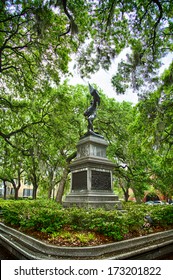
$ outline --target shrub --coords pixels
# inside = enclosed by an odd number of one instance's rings
[[[151,212],[151,216],[153,220],[155,225],[162,226],[166,226],[173,225],[173,206],[171,205],[166,205],[160,206],[162,205],[158,205],[153,207],[152,208],[150,212]]]
[[[3,214],[3,219],[6,224],[13,226],[17,226],[24,230],[31,229],[40,231],[45,230],[45,232],[52,232],[62,227],[64,223],[65,219],[63,218],[64,214],[60,205],[54,202],[50,201],[41,200],[36,201],[8,201],[4,203],[1,203],[2,210]]]
[[[111,238],[116,241],[122,240],[124,236],[136,232],[141,233],[141,231],[145,231],[145,219],[146,215],[150,216],[154,224],[148,226],[151,228],[154,226],[173,226],[173,205],[157,206],[139,205],[130,203],[125,205],[125,211],[123,212],[116,210],[107,211],[103,209],[95,209],[73,208],[64,209],[62,206],[53,201],[47,200],[38,200],[2,201],[1,199],[0,204],[3,214],[3,222],[11,226],[15,226],[23,230],[34,230],[48,233],[56,235],[66,229],[74,230],[79,232],[84,231],[88,231],[100,233]],[[79,235],[82,239],[83,235]],[[150,232],[147,227],[148,232]]]

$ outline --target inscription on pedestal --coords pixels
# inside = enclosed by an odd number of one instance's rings
[[[91,145],[92,150],[91,148],[92,154],[92,155],[100,157],[102,157],[106,158],[106,151],[105,147],[102,147],[98,145]]]
[[[78,148],[77,158],[89,156],[89,144],[85,144],[83,145],[82,145],[79,147]]]
[[[72,190],[82,190],[87,189],[87,171],[82,171],[78,172],[72,173]]]
[[[110,172],[104,172],[100,171],[92,170],[91,177],[91,189],[96,190],[111,190],[111,176]]]

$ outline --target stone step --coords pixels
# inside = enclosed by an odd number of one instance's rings
[[[77,201],[81,202],[90,201],[101,202],[114,201],[118,201],[118,196],[114,195],[78,195],[70,194],[66,197],[65,201],[74,201],[78,202]]]
[[[87,208],[91,208],[95,209],[98,208],[102,208],[106,210],[111,210],[115,209],[120,210],[122,209],[122,206],[120,201],[88,201],[76,201],[72,200],[74,201],[67,201],[63,202],[63,206],[66,208],[67,207],[76,207]]]

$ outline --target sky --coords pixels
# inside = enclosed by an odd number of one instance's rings
[[[71,62],[70,69],[73,73],[73,78],[72,76],[69,80],[70,85],[82,84],[87,85],[88,83],[93,84],[97,84],[103,91],[108,97],[113,98],[117,101],[119,102],[126,101],[133,102],[131,103],[136,104],[138,102],[138,98],[136,93],[129,89],[126,94],[122,95],[117,95],[111,84],[111,79],[113,75],[116,71],[118,63],[126,55],[127,51],[127,49],[120,54],[118,58],[114,60],[109,70],[110,71],[106,71],[102,69],[101,69],[95,74],[92,75],[90,79],[84,79],[80,78],[80,75],[73,69],[74,61]],[[164,69],[167,68],[173,59],[173,54],[169,53],[162,61],[163,65],[160,69],[159,74],[163,73]]]

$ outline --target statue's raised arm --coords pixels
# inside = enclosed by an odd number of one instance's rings
[[[99,107],[100,103],[100,97],[98,91],[95,89],[89,84],[89,89],[90,93],[93,97],[93,99],[90,104],[90,105],[84,113],[84,116],[87,118],[88,122],[88,132],[94,132],[93,125],[93,121],[96,117],[96,112],[97,104]]]
[[[95,89],[89,84],[89,87],[90,93],[93,97],[93,101],[96,108],[97,105],[100,105],[100,97],[98,91]]]

